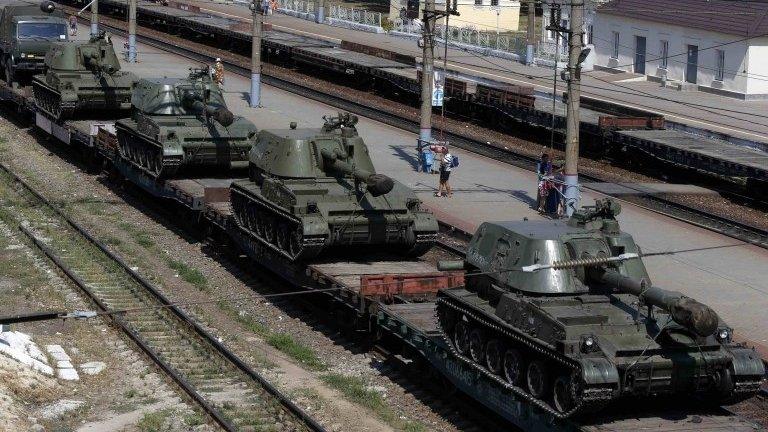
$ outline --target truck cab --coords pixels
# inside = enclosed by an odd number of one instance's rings
[[[40,4],[22,1],[7,4],[0,9],[0,64],[3,76],[10,85],[14,83],[24,84],[33,75],[45,72],[45,55],[54,41],[64,41],[68,40],[67,22],[63,13],[54,9],[53,5],[48,2]]]

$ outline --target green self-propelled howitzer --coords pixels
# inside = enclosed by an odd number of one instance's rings
[[[329,249],[340,251],[342,255],[351,257],[363,250],[367,253],[393,251],[410,256],[420,256],[433,245],[438,228],[435,217],[420,208],[421,202],[409,188],[385,175],[376,173],[367,147],[355,128],[357,118],[348,114],[342,114],[328,119],[321,129],[300,129],[262,130],[251,153],[250,180],[234,181],[231,188],[231,202],[236,222],[253,240],[293,261],[310,259]]]
[[[248,166],[248,154],[257,133],[255,125],[245,118],[234,115],[227,109],[221,89],[211,78],[208,68],[192,69],[188,78],[169,78],[141,79],[134,86],[131,102],[132,108],[131,118],[119,120],[115,123],[121,158],[155,179],[174,177],[180,170],[199,171],[206,175],[240,169],[245,170]]]
[[[46,55],[45,60],[47,71],[45,75],[36,75],[33,79],[33,90],[37,107],[57,120],[96,115],[102,118],[116,118],[128,116],[131,105],[131,90],[136,78],[132,73],[120,70],[121,67],[108,34],[103,32],[86,42],[55,42]]]
[[[626,397],[645,398],[678,394],[716,403],[730,403],[756,394],[766,372],[760,356],[752,349],[733,342],[732,331],[710,307],[680,293],[652,286],[639,251],[631,236],[621,231],[615,217],[621,208],[610,199],[576,213],[567,221],[483,222],[469,243],[465,261],[439,262],[440,270],[467,269],[466,287],[439,291],[437,303],[438,322],[449,346],[461,360],[494,379],[524,399],[560,418],[598,410],[617,399]]]

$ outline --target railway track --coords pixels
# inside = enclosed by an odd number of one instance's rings
[[[106,312],[116,326],[138,345],[141,350],[205,413],[224,430],[324,431],[323,427],[305,413],[258,373],[247,365],[179,307],[173,305],[159,290],[110,251],[92,235],[1,163],[0,178],[5,185],[0,194],[7,207],[12,209],[21,230],[102,312]]]

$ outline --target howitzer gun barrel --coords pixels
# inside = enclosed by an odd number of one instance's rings
[[[619,291],[637,296],[646,304],[658,307],[668,312],[674,321],[698,335],[704,337],[714,334],[718,327],[719,319],[715,311],[694,299],[677,292],[664,289],[650,285],[645,279],[630,278],[612,270],[605,270],[592,277],[605,286],[616,287]]]
[[[183,96],[183,102],[191,109],[196,112],[203,114],[207,117],[212,118],[223,126],[228,128],[234,121],[234,117],[233,113],[224,107],[215,108],[207,105],[203,100],[202,96],[194,92],[185,92]]]
[[[356,181],[367,184],[367,190],[374,196],[380,196],[388,193],[394,188],[394,181],[389,177],[382,174],[374,174],[367,171],[355,168],[350,164],[340,159],[344,157],[338,150],[334,151],[324,149],[320,151],[324,159],[324,166],[328,169],[334,170],[343,174],[352,175]]]

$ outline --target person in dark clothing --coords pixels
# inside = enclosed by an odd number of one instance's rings
[[[542,153],[540,160],[537,164],[537,181],[538,179],[537,188],[537,210],[543,213],[544,207],[545,199],[549,191],[549,184],[546,180],[547,177],[552,175],[552,165],[548,153]]]

